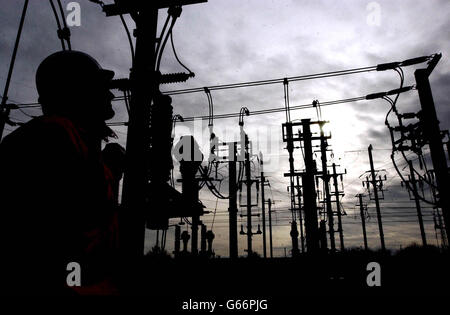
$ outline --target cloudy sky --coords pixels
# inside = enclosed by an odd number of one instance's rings
[[[430,79],[442,129],[448,129],[450,124],[449,98],[446,92],[450,84],[449,58],[450,2],[445,0],[366,1],[362,0],[210,0],[204,4],[186,6],[173,31],[174,41],[179,57],[197,75],[186,83],[163,86],[164,91],[193,87],[278,78],[369,66],[442,52],[443,57]],[[364,193],[359,176],[368,169],[367,146],[373,144],[375,167],[386,170],[388,190],[382,203],[386,222],[384,227],[387,247],[395,249],[420,240],[419,227],[413,214],[415,210],[390,161],[390,144],[388,131],[383,122],[389,105],[381,99],[336,105],[322,108],[322,118],[330,121],[325,130],[333,135],[329,142],[335,154],[329,161],[340,165],[339,171],[348,170],[343,182],[345,194],[343,204],[347,214],[344,218],[344,234],[346,247],[362,245],[360,220],[355,207],[357,193]],[[266,195],[274,200],[274,254],[284,256],[284,249],[290,250],[288,181],[281,175],[288,170],[287,153],[281,140],[281,125],[285,120],[284,113],[246,117],[245,129],[254,144],[255,151],[262,151],[265,157],[265,170],[272,187]],[[9,93],[10,101],[21,103],[35,102],[37,98],[34,82],[35,71],[41,60],[51,53],[61,49],[56,34],[56,24],[48,1],[31,1],[29,7]],[[117,77],[127,77],[131,63],[128,41],[118,17],[105,17],[100,7],[85,0],[80,0],[81,25],[72,27],[72,48],[92,55],[106,68],[114,70]],[[357,97],[376,92],[391,90],[399,86],[398,76],[393,70],[290,83],[289,88],[291,106],[311,103],[315,98],[322,102]],[[251,111],[284,106],[283,86],[280,84],[212,92],[215,114],[238,112],[243,105]],[[3,90],[23,2],[10,0],[0,0],[0,86]],[[216,235],[215,251],[220,255],[227,255],[227,203],[202,190],[202,200],[210,212],[216,210],[213,229]],[[174,112],[186,117],[208,115],[208,102],[204,93],[173,96]],[[198,142],[207,150],[209,137],[206,123],[189,123],[177,123],[176,137],[195,132]],[[224,141],[237,140],[239,136],[238,118],[215,120],[214,131]],[[368,226],[369,247],[380,247],[374,205],[366,196],[371,217]],[[400,112],[419,110],[417,90],[401,95],[398,105]],[[161,69],[163,73],[184,71],[175,59],[169,44],[163,57]],[[437,244],[429,206],[424,205],[428,243]],[[27,109],[25,113],[14,111],[11,118],[17,121],[28,121],[30,115],[40,115],[39,109]],[[111,121],[127,121],[123,102],[114,102],[116,116]],[[292,111],[291,119],[318,118],[314,110]],[[414,69],[423,65],[405,68],[405,86],[414,84]],[[116,127],[120,143],[125,145],[126,127]],[[254,236],[254,248],[261,253],[261,236]],[[154,233],[148,231],[146,249],[154,244]],[[164,24],[166,9],[159,11],[159,28]],[[296,168],[303,169],[301,155],[296,152]],[[212,225],[213,213],[203,217],[209,229]],[[239,253],[244,254],[245,238],[240,236]],[[228,192],[225,179],[220,189],[225,196]],[[168,236],[168,249],[172,250],[172,229]],[[227,167],[219,170],[226,178]],[[133,21],[126,17],[129,26],[133,28]],[[255,218],[254,230],[260,219]],[[6,134],[15,128],[8,126]],[[406,165],[397,157],[402,168]],[[64,6],[71,1],[63,1]]]

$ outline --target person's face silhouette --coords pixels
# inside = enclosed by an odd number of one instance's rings
[[[103,124],[105,120],[111,119],[115,114],[112,108],[112,102],[114,95],[109,89],[109,84],[110,80],[100,76],[92,78],[82,86],[77,94],[78,96],[75,102],[74,106],[78,107],[80,111],[80,119],[95,124],[99,123]]]

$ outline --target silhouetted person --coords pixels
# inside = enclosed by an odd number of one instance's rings
[[[36,84],[43,115],[32,120],[5,137],[0,146],[0,206],[1,212],[0,241],[2,277],[6,275],[6,284],[2,281],[2,288],[8,293],[31,294],[97,293],[101,290],[111,294],[115,288],[109,281],[117,245],[117,198],[114,194],[114,176],[102,160],[101,141],[115,135],[105,122],[115,115],[110,102],[114,96],[107,87],[115,72],[102,69],[94,59],[86,54],[74,51],[54,52],[39,65],[36,74]],[[66,277],[72,270],[66,270],[68,262],[78,262],[81,268],[81,288],[67,288]]]

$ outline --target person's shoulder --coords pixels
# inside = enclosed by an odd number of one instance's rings
[[[34,135],[36,132],[36,125],[39,124],[41,117],[35,117],[11,132],[2,139],[1,144],[2,147],[5,147],[13,145],[17,142],[21,142],[25,139],[31,135]]]
[[[19,127],[6,136],[4,138],[2,142],[7,144],[19,140],[24,140],[24,138],[34,137],[43,133],[47,133],[52,131],[56,131],[59,129],[62,131],[66,129],[73,129],[73,124],[67,119],[62,117],[52,116],[40,116],[32,119]]]
[[[4,150],[13,150],[17,147],[30,146],[45,146],[47,145],[55,148],[58,147],[60,148],[70,146],[75,146],[78,152],[80,149],[80,144],[82,147],[82,141],[78,130],[72,121],[64,116],[41,116],[34,118],[15,130],[4,138],[2,142],[2,146]]]

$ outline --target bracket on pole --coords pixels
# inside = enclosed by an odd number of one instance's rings
[[[145,9],[156,9],[167,8],[172,6],[187,5],[207,2],[207,0],[154,0],[150,1],[146,0],[136,0],[132,1],[128,0],[116,0],[114,4],[104,5],[103,10],[107,16],[113,16],[125,14],[138,11]]]

